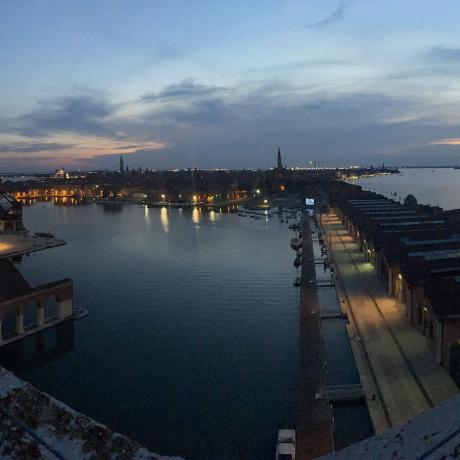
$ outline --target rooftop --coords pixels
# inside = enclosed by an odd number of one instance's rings
[[[34,458],[51,459],[61,458],[72,459],[97,459],[118,460],[122,459],[145,460],[158,460],[173,459],[180,460],[179,457],[165,457],[151,452],[134,441],[118,433],[114,432],[105,426],[74,410],[23,381],[4,369],[0,367],[0,458],[17,458],[30,459]]]
[[[370,220],[374,221],[379,220],[393,220],[395,221],[407,219],[425,219],[429,217],[429,216],[421,214],[408,215],[405,214],[386,216],[388,215],[385,215],[369,216]]]
[[[416,221],[414,222],[410,221],[396,222],[379,223],[379,225],[383,227],[394,226],[413,226],[429,224],[444,224],[444,220],[430,220],[432,221],[424,220],[419,221],[421,222]]]
[[[445,244],[459,242],[460,244],[460,236],[453,236],[449,238],[438,239],[424,240],[411,240],[403,238],[401,240],[402,244],[409,246],[430,245],[437,244]]]
[[[321,457],[322,460],[363,459],[377,458],[382,460],[405,459],[427,459],[457,458],[460,444],[460,419],[458,415],[460,411],[460,394],[423,413],[419,416],[395,428],[390,429],[381,435],[375,436],[337,452]]]

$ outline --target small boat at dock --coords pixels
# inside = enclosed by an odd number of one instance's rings
[[[42,237],[51,238],[55,238],[56,235],[51,232],[47,231],[49,232],[34,232],[35,236]]]
[[[293,263],[293,264],[296,268],[300,266],[302,263],[302,257],[301,259],[300,255],[297,255]]]
[[[291,241],[290,246],[291,244],[291,248],[297,251],[302,247],[302,239],[300,238],[292,238]]]
[[[278,432],[278,436],[276,450],[276,460],[295,460],[296,450],[296,431],[292,429],[280,429]]]

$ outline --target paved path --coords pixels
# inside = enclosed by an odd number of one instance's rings
[[[338,294],[342,297],[344,310],[348,310],[351,326],[352,344],[364,387],[369,396],[375,395],[374,400],[369,400],[369,410],[377,433],[416,416],[430,407],[458,393],[458,388],[443,368],[436,364],[433,349],[429,341],[409,323],[403,311],[403,307],[396,299],[389,295],[370,264],[366,262],[363,256],[349,234],[336,216],[323,216],[322,227],[327,236],[336,268]]]

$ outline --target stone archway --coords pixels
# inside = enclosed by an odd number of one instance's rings
[[[36,327],[37,323],[37,316],[38,304],[36,300],[31,300],[23,307],[24,323],[24,328],[25,330],[30,329]]]
[[[17,322],[16,323],[17,318],[16,311],[13,307],[9,307],[4,313],[2,318],[1,325],[1,338],[3,339],[11,337],[16,334]]]
[[[55,320],[58,316],[58,300],[57,300],[55,295],[53,294],[49,296],[45,299],[44,306],[44,319],[45,323],[48,322]]]

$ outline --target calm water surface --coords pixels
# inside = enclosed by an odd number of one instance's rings
[[[291,287],[296,274],[292,265],[293,253],[289,248],[290,232],[277,218],[269,221],[244,218],[231,214],[185,210],[150,209],[137,206],[123,206],[120,212],[106,212],[102,205],[66,206],[39,203],[24,209],[25,225],[32,230],[50,230],[67,241],[68,245],[24,258],[20,270],[33,285],[70,276],[74,280],[76,303],[90,309],[90,316],[74,324],[73,339],[70,330],[48,330],[44,338],[29,338],[8,353],[15,358],[2,362],[33,384],[81,411],[163,454],[177,454],[194,459],[264,459],[273,457],[277,429],[295,426],[296,389],[298,370],[298,291]]]
[[[460,169],[439,168],[437,169],[400,169],[401,173],[392,175],[378,176],[357,180],[355,183],[362,186],[364,189],[374,191],[394,199],[400,198],[402,200],[409,194],[413,194],[417,199],[419,203],[424,204],[438,205],[447,210],[460,208]]]

